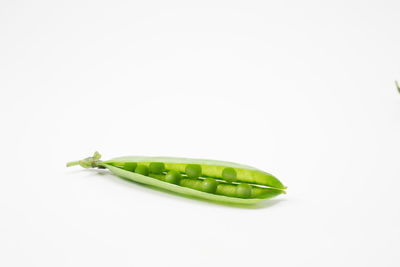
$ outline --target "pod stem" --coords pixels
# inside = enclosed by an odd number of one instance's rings
[[[96,151],[92,157],[88,157],[82,160],[69,162],[65,165],[68,167],[79,165],[84,168],[90,168],[103,167],[102,161],[100,161],[101,155]]]
[[[397,81],[395,81],[395,84],[397,88],[399,93],[400,93],[400,87]]]

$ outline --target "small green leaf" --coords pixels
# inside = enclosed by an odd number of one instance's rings
[[[99,160],[101,157],[100,153],[96,151],[93,156],[94,161],[95,160]]]

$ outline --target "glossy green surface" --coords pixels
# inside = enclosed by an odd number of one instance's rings
[[[165,177],[165,181],[169,183],[178,184],[179,184],[182,178],[182,176],[179,172],[172,170],[170,171],[169,171]]]
[[[147,176],[149,172],[148,167],[144,165],[138,165],[135,170],[135,173],[141,174],[142,175]]]
[[[267,186],[282,189],[287,189],[277,178],[270,174],[250,166],[229,162],[201,159],[178,158],[168,157],[151,157],[129,156],[127,157],[120,157],[104,162],[105,163],[113,165],[122,165],[126,162],[137,162],[141,164],[148,165],[152,162],[164,162],[166,170],[175,170],[185,174],[187,165],[197,164],[201,166],[201,172],[205,177],[222,178],[222,173],[226,167],[231,167],[236,173],[237,177],[236,181]]]
[[[180,194],[204,199],[212,201],[219,202],[238,204],[253,204],[264,200],[260,198],[246,199],[238,198],[221,195],[212,194],[200,191],[190,188],[161,181],[157,179],[146,176],[136,173],[127,171],[120,168],[105,164],[106,168],[107,168],[114,174],[122,178],[145,184],[170,191]],[[184,180],[197,181],[192,179],[183,179],[181,182],[181,185]],[[201,181],[199,181],[201,185]]]
[[[252,189],[250,185],[244,183],[240,183],[242,184],[237,185],[236,190],[236,196],[242,198],[248,198],[252,195],[251,194]]]
[[[209,193],[215,193],[218,185],[218,182],[214,179],[210,178],[206,178],[202,183],[201,188],[202,191]]]
[[[223,169],[222,174],[222,178],[225,180],[229,182],[233,182],[237,180],[237,174],[234,168],[230,167],[227,167]]]
[[[93,157],[85,158],[84,160],[66,163],[69,166],[80,165],[85,168],[107,168],[116,175],[122,178],[152,186],[188,196],[196,197],[218,202],[222,202],[238,204],[250,204],[285,193],[283,189],[286,188],[273,176],[260,170],[244,165],[228,162],[208,160],[176,158],[144,157],[124,157],[102,162],[97,151]]]
[[[164,163],[158,162],[151,162],[149,165],[149,172],[151,173],[160,174],[164,172],[165,171],[165,167]]]
[[[133,171],[131,172],[135,171],[136,167],[137,167],[137,163],[135,162],[125,162],[123,166],[124,169],[129,171]]]
[[[188,164],[185,168],[185,174],[190,178],[197,178],[201,176],[202,174],[202,167],[198,164]]]

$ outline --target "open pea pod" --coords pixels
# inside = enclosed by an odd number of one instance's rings
[[[86,158],[84,160],[67,163],[68,166],[80,165],[85,168],[107,168],[114,174],[122,178],[160,188],[180,194],[209,200],[217,202],[221,202],[239,204],[252,204],[268,198],[274,197],[283,193],[286,188],[277,178],[270,174],[249,166],[228,162],[211,160],[164,157],[141,157],[135,156],[115,158],[107,161],[100,161],[100,155],[96,152],[94,156]]]

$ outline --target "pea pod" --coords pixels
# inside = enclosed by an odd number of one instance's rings
[[[209,200],[217,202],[222,202],[240,204],[252,204],[268,198],[274,197],[283,193],[286,188],[277,178],[270,174],[255,168],[245,165],[229,162],[212,160],[165,157],[140,157],[136,156],[124,157],[120,157],[105,161],[100,161],[100,155],[97,151],[93,157],[89,157],[79,161],[71,162],[67,163],[67,167],[76,165],[80,165],[85,168],[107,168],[114,174],[122,178],[160,188],[180,194]]]

